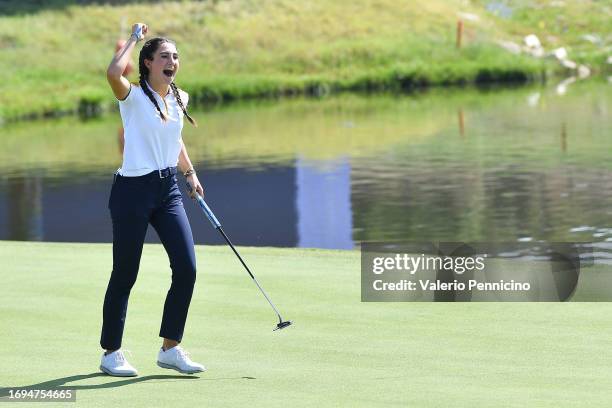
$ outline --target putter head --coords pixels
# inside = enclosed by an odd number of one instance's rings
[[[280,321],[282,322],[278,323],[276,327],[273,331],[280,330],[287,327],[291,325],[293,323],[290,321]]]

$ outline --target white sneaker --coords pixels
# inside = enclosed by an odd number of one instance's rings
[[[165,351],[161,347],[158,354],[157,363],[158,366],[164,368],[173,369],[185,374],[192,374],[204,371],[207,369],[202,365],[194,362],[188,357],[189,353],[185,352],[180,346],[176,346]]]
[[[137,370],[131,365],[126,360],[122,350],[117,350],[113,352],[106,355],[103,354],[101,361],[100,370],[111,376],[119,376],[123,377],[132,376],[137,376]]]

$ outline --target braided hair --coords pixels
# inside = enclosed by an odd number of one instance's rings
[[[197,122],[189,115],[185,106],[184,105],[180,96],[179,90],[174,82],[173,81],[170,85],[176,100],[179,106],[182,110],[184,114],[184,115],[193,126],[197,127]]]
[[[144,44],[139,55],[139,83],[142,90],[149,99],[154,105],[162,120],[166,122],[166,117],[161,110],[159,105],[151,90],[146,82],[149,75],[149,70],[145,64],[145,60],[153,60],[154,54],[162,43],[170,43],[175,44],[173,40],[161,37],[148,39]],[[179,106],[182,110],[186,118],[195,126],[197,126],[197,124],[193,118],[188,114],[186,108],[181,100],[177,86],[172,81],[171,88]]]

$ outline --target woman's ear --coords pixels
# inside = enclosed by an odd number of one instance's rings
[[[151,68],[152,61],[147,59],[144,59],[144,63],[148,70],[149,69]]]

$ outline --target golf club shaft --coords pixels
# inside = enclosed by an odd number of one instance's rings
[[[257,280],[232,244],[220,225],[217,228],[240,261],[244,267],[251,277],[254,282],[266,299],[277,315],[281,323],[283,321],[281,316],[279,312],[274,305],[266,293],[260,285]]]
[[[205,201],[197,192],[193,190],[189,183],[187,183],[188,191],[192,191],[198,203],[215,229],[219,231],[227,243],[231,248],[254,282],[266,299],[277,315],[281,324],[283,321],[281,315],[259,283],[231,242],[223,230],[221,224]]]

